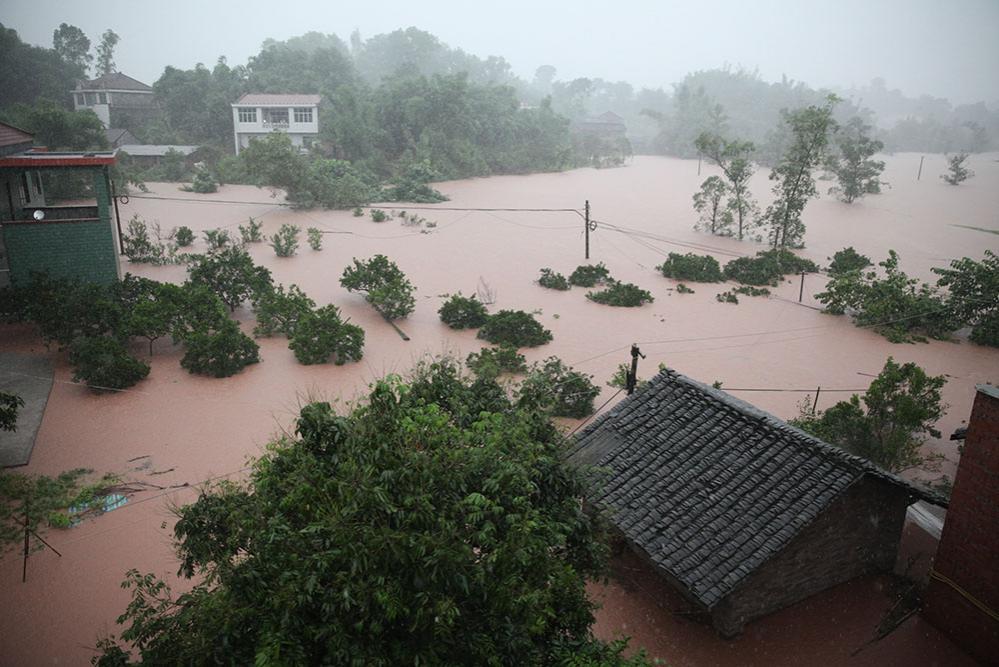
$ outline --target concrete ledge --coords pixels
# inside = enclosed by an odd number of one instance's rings
[[[42,420],[52,386],[54,373],[51,362],[47,357],[4,352],[0,352],[0,391],[12,392],[21,396],[25,404],[19,411],[16,432],[0,431],[0,467],[6,467],[26,465],[30,459],[36,436]]]

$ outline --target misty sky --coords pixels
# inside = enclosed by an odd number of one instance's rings
[[[961,103],[978,101],[999,102],[999,0],[798,0],[694,0],[686,2],[500,0],[495,2],[415,0],[321,1],[244,0],[237,2],[118,0],[3,0],[0,21],[30,43],[51,46],[52,31],[63,21],[81,27],[96,45],[102,31],[111,26],[122,38],[115,55],[120,70],[152,85],[167,64],[188,69],[198,62],[212,65],[221,54],[232,64],[245,63],[267,37],[282,39],[312,30],[335,33],[346,39],[356,27],[364,37],[411,25],[429,31],[447,43],[480,56],[501,55],[510,62],[518,75],[530,79],[539,64],[555,65],[560,80],[584,76],[628,81],[637,86],[669,86],[691,71],[728,65],[757,69],[766,80],[778,80],[782,74],[818,87],[860,85],[879,75],[910,96],[927,93]]]

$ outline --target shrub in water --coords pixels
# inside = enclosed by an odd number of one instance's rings
[[[364,213],[362,208],[361,207],[357,207],[353,209],[353,216],[356,217],[363,217]]]
[[[372,221],[377,222],[382,222],[386,221],[391,217],[386,212],[380,209],[372,209],[370,214]]]
[[[653,296],[648,292],[631,283],[622,283],[614,281],[606,288],[598,292],[587,292],[587,298],[595,302],[616,307],[638,307],[654,301]]]
[[[526,360],[524,356],[518,353],[517,348],[505,345],[496,347],[484,348],[476,353],[470,353],[466,360],[466,365],[476,376],[484,378],[495,378],[502,373],[524,373],[527,369]]]
[[[240,225],[238,227],[243,243],[260,242],[263,240],[262,229],[262,223],[252,217],[250,217],[246,226]]]
[[[602,262],[595,265],[582,265],[577,267],[569,277],[568,282],[573,285],[585,287],[593,287],[610,279],[610,272]]]
[[[277,233],[272,236],[270,244],[278,257],[288,257],[294,255],[298,247],[298,236],[300,232],[300,227],[288,224],[283,224],[279,229]]]
[[[122,389],[133,386],[148,375],[150,367],[141,361],[129,355],[120,341],[106,336],[78,338],[71,347],[69,359],[74,368],[73,381],[85,382],[91,389],[98,392]]]
[[[465,297],[459,294],[450,295],[438,311],[441,321],[453,329],[477,328],[482,326],[488,318],[486,307],[473,296]]]
[[[720,265],[715,258],[707,255],[669,253],[666,261],[656,268],[666,277],[681,280],[687,280],[695,282],[722,282],[724,278]]]
[[[272,282],[271,275],[268,269],[254,264],[252,259],[246,251],[240,247],[230,247],[212,254],[192,256],[192,263],[189,269],[190,282],[208,287],[217,294],[232,311],[245,301],[258,293],[271,288]]]
[[[534,365],[518,390],[518,405],[527,408],[539,408],[559,417],[583,418],[593,413],[594,409],[593,402],[601,391],[592,381],[592,377],[576,371],[566,365],[558,358],[553,356],[546,359],[543,363]]]
[[[838,276],[853,271],[860,271],[872,265],[870,258],[856,252],[853,247],[848,247],[835,253],[828,268],[828,272],[830,276]]]
[[[681,294],[692,294],[696,292],[683,283],[679,283],[676,287],[676,291]]]
[[[515,348],[524,347],[532,347],[542,345],[552,340],[552,334],[534,319],[532,315],[523,311],[503,310],[489,317],[478,333],[477,337],[498,345],[507,345]]]
[[[327,305],[315,311],[310,311],[299,320],[288,344],[299,362],[306,365],[326,363],[332,358],[336,365],[341,365],[350,361],[359,361],[363,354],[364,332],[362,328],[341,320],[339,309],[332,305]]]
[[[354,260],[354,266],[345,268],[340,281],[341,285],[349,291],[357,291],[365,293],[365,299],[386,319],[393,320],[405,317],[415,309],[415,300],[412,294],[415,289],[395,263],[380,253],[367,261]]]
[[[732,290],[735,294],[739,294],[756,297],[757,296],[769,296],[771,293],[769,289],[750,286],[741,286]]]
[[[244,367],[259,362],[259,347],[253,340],[241,332],[234,321],[226,320],[225,324],[215,331],[195,331],[185,338],[186,351],[180,362],[181,366],[191,373],[216,377],[226,377],[238,374]]]
[[[254,297],[253,306],[257,321],[254,330],[254,336],[270,337],[278,333],[290,337],[294,334],[297,323],[315,307],[314,301],[305,294],[297,285],[291,285],[286,291],[283,285],[278,285],[276,288],[262,291]]]
[[[307,229],[307,240],[311,248],[316,251],[322,250],[322,231],[317,228],[310,228]]]
[[[733,291],[729,290],[716,295],[716,300],[723,303],[739,304],[738,298]]]
[[[740,283],[752,285],[768,285],[775,286],[787,274],[806,272],[818,272],[818,267],[814,262],[794,255],[791,251],[783,249],[758,252],[755,257],[743,257],[737,258],[727,263],[724,268],[725,277]]]
[[[555,272],[549,268],[542,268],[540,277],[538,281],[539,285],[546,288],[564,291],[570,289],[569,281],[561,274]]]
[[[193,242],[195,237],[193,232],[188,226],[179,226],[174,233],[174,239],[179,247],[189,247]]]

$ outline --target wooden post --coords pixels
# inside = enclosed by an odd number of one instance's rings
[[[917,175],[917,181],[919,181],[921,177],[921,173],[925,156],[921,156],[919,167]]]
[[[584,209],[585,213],[584,217],[585,233],[585,259],[589,260],[590,256],[590,246],[589,238],[590,232],[590,205],[588,200],[586,200]]]
[[[821,389],[818,385],[816,392],[815,399],[812,406],[811,411],[813,417],[816,413],[817,405]]]
[[[801,303],[803,299],[803,291],[804,285],[805,273],[806,272],[802,271],[801,276],[801,281],[799,293],[799,303]]]

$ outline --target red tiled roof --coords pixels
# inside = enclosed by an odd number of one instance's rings
[[[108,152],[74,153],[58,152],[28,152],[0,158],[0,168],[21,167],[35,168],[101,166],[114,164],[116,160],[114,153]]]
[[[0,146],[10,146],[25,143],[29,144],[33,142],[33,135],[16,127],[0,122]]]

